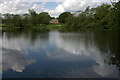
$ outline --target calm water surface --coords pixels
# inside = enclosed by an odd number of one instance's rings
[[[71,32],[66,32],[52,31],[48,32],[30,31],[7,31],[2,33],[0,36],[0,41],[2,41],[2,45],[0,45],[0,46],[2,50],[2,77],[7,78],[118,78],[119,74],[120,60],[120,49],[119,51],[120,32],[114,31],[82,31],[77,33]]]

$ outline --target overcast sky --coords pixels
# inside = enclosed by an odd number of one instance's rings
[[[39,13],[40,12],[48,12],[51,16],[55,17],[59,16],[60,13],[67,11],[72,11],[70,12],[76,11],[85,10],[85,9],[87,6],[96,7],[99,5],[103,4],[104,3],[111,3],[111,1],[114,2],[112,1],[116,1],[118,0],[2,0],[4,1],[0,1],[0,13],[6,13],[19,14],[23,14],[28,12],[28,9],[33,9],[37,12]]]

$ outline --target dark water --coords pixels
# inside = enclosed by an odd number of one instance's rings
[[[82,31],[77,33],[71,32],[64,32],[52,31],[48,32],[30,31],[14,31],[9,32],[3,32],[1,36],[0,35],[0,40],[2,40],[2,46],[1,44],[2,54],[2,77],[7,78],[118,78],[119,74],[120,60],[120,50],[119,46],[120,36],[120,32],[116,31]]]

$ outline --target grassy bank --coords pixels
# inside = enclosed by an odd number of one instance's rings
[[[0,27],[0,30],[16,30],[17,28],[17,30],[21,29],[32,30],[42,30],[40,31],[44,30],[42,31],[47,30],[60,30],[63,26],[63,24],[49,24],[47,25],[40,25],[29,27],[25,27],[11,26],[7,26],[3,25],[5,26]]]
[[[49,24],[45,26],[47,27],[46,28],[50,30],[57,30],[55,29],[60,30],[63,26],[63,24]]]
[[[65,31],[72,32],[70,31],[74,32],[78,32],[82,30],[119,30],[117,29],[106,29],[92,28],[78,28],[74,29],[76,28],[72,29],[66,28],[67,27],[63,24],[49,24],[47,25],[40,25],[29,27],[24,27],[10,26],[6,26],[0,27],[0,30],[24,30],[22,29],[27,30],[38,30],[43,31],[56,30],[62,31],[65,32],[63,31],[67,32]]]

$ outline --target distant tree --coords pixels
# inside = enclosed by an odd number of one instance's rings
[[[51,19],[55,19],[55,17],[51,17]]]
[[[29,13],[31,16],[32,17],[36,17],[37,15],[37,14],[34,9],[29,9]]]
[[[120,1],[118,2],[110,4],[112,5],[108,4],[103,4],[95,8],[90,8],[89,6],[83,11],[78,11],[73,14],[69,12],[65,12],[61,13],[57,19],[58,19],[60,23],[64,23],[65,25],[64,29],[75,30],[79,30],[83,28],[84,28],[88,29],[86,28],[101,29],[113,29],[120,30]],[[55,18],[50,16],[47,12],[35,13],[37,12],[33,9],[29,9],[29,13],[21,15],[13,14],[8,14],[10,13],[3,14],[2,21],[2,23],[6,25],[7,26],[16,26],[23,27],[36,26],[40,26],[42,24],[49,24],[49,22],[51,19],[55,19]]]
[[[28,13],[22,15],[22,22],[24,27],[31,27],[32,26],[30,14],[26,14]]]
[[[100,29],[113,29],[120,30],[120,1],[116,3],[112,3],[112,5],[108,4],[103,4],[95,8],[91,8],[88,6],[85,11],[82,11],[74,13],[74,15],[70,17],[66,18],[68,19],[65,18],[66,14],[64,13],[62,13],[59,17],[59,21],[63,22],[61,23],[66,23],[66,24],[65,28],[73,30],[79,30],[83,28],[87,28]]]
[[[14,15],[7,13],[2,15],[4,16],[3,23],[7,25],[11,25],[12,23],[11,24],[12,20],[12,16]]]
[[[58,20],[60,21],[58,22],[65,23],[67,20],[67,18],[72,16],[73,15],[69,12],[65,12],[60,14]]]
[[[43,13],[39,13],[37,19],[38,24],[49,24],[49,22],[51,19],[50,15],[46,12],[41,12]]]
[[[12,20],[12,24],[15,26],[23,27],[23,25],[22,20],[20,15],[13,15]]]
[[[112,18],[114,18],[113,21],[116,25],[117,28],[120,29],[120,1],[116,3],[113,3],[113,7],[114,7],[111,12],[112,12],[113,16],[112,14]]]
[[[0,24],[3,24],[2,23],[2,13],[0,13]],[[1,25],[0,26],[1,28]]]
[[[30,18],[32,24],[36,26],[37,24],[37,14],[34,9],[29,9],[29,13],[31,17]]]
[[[94,15],[96,21],[98,21],[105,17],[108,13],[109,13],[110,9],[111,6],[107,4],[103,4],[103,5],[97,7],[96,9],[96,13]]]

